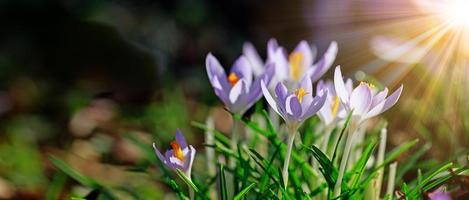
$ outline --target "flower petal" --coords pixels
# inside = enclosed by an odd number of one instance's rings
[[[386,96],[387,96],[388,90],[386,87],[384,90],[380,92],[375,95],[374,96],[372,101],[371,108],[372,109],[377,105],[381,103],[381,102],[385,100]]]
[[[228,90],[224,90],[218,78],[218,77],[215,76],[213,79],[212,85],[214,89],[215,93],[225,105],[229,105],[228,93],[229,89]]]
[[[344,104],[348,104],[349,99],[349,95],[350,95],[345,86],[340,67],[341,66],[337,66],[335,70],[334,77],[334,82],[335,90],[340,99]]]
[[[367,113],[368,112],[371,105],[372,99],[372,94],[370,89],[365,83],[361,83],[358,87],[354,89],[351,95],[350,100],[350,105],[352,110],[353,108],[353,114],[356,115],[363,115]]]
[[[271,60],[274,55],[276,51],[279,47],[277,40],[273,38],[269,39],[269,40],[267,44],[267,56],[268,62],[269,62],[273,61]]]
[[[165,156],[163,156],[163,155],[157,148],[155,143],[153,143],[153,146],[155,153],[162,163],[163,162],[165,165],[167,162]]]
[[[271,58],[271,62],[275,64],[275,75],[277,80],[275,81],[283,81],[288,79],[290,71],[288,62],[286,54],[283,48],[277,48]]]
[[[288,94],[288,91],[285,85],[281,83],[278,83],[276,87],[275,88],[275,92],[276,96],[280,103],[281,102],[285,102]]]
[[[312,49],[308,43],[309,42],[303,41],[300,42],[295,49],[294,52],[300,52],[302,56],[301,65],[299,66],[303,69],[301,70],[305,70],[310,67],[313,63],[313,54]]]
[[[403,85],[402,84],[399,88],[388,97],[386,98],[385,103],[383,107],[382,112],[386,111],[387,110],[397,103],[398,99],[399,99],[403,89]]]
[[[231,72],[233,72],[237,75],[239,79],[241,79],[245,80],[247,87],[250,87],[252,80],[253,75],[251,65],[249,61],[247,60],[245,56],[240,56],[235,62],[232,67]]]
[[[234,85],[230,91],[229,96],[230,103],[232,104],[236,103],[239,99],[241,95],[242,94],[245,87],[245,83],[244,79],[241,79]]]
[[[338,47],[337,42],[333,41],[329,46],[327,50],[324,54],[320,61],[313,66],[314,69],[311,75],[312,82],[315,82],[321,78],[328,70],[332,65],[334,62],[337,55],[338,49]]]
[[[175,136],[176,142],[180,145],[181,149],[185,149],[187,146],[186,140],[185,139],[181,131],[179,130],[181,129],[177,129],[176,132]]]
[[[292,120],[297,120],[301,117],[302,111],[302,109],[298,99],[295,95],[292,95],[288,96],[285,102],[286,108],[286,112]]]
[[[188,157],[185,158],[186,160],[184,164],[183,170],[187,173],[190,174],[195,156],[196,152],[195,148],[191,145],[188,146],[189,149],[189,153]]]
[[[225,71],[217,59],[210,53],[209,53],[206,58],[206,68],[207,74],[211,83],[215,88],[214,77],[218,77],[218,79],[219,79],[217,84],[219,84],[219,85],[215,87],[220,87],[225,91],[229,90],[230,86],[228,82],[225,77],[226,77],[226,75]]]
[[[283,115],[279,112],[277,102],[278,101],[274,100],[274,99],[267,88],[264,82],[262,80],[261,82],[261,88],[264,96],[271,108],[280,115]],[[279,83],[277,84],[282,84],[280,83]]]
[[[243,46],[243,54],[251,64],[252,70],[256,76],[260,76],[263,73],[264,69],[264,65],[262,60],[252,43],[248,42],[245,42]]]
[[[310,117],[319,111],[324,105],[327,98],[327,92],[323,90],[319,92],[320,96],[316,96],[313,100],[309,107],[303,114],[302,118],[305,119]]]

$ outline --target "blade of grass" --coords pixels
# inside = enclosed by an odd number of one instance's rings
[[[250,185],[239,192],[240,193],[236,195],[233,199],[234,200],[239,200],[243,198],[256,184],[257,183],[251,183]]]

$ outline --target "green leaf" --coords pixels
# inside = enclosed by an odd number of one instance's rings
[[[199,190],[196,186],[192,181],[191,178],[186,176],[186,174],[179,169],[176,169],[176,171],[180,178],[190,187],[196,192],[200,191]]]
[[[223,200],[227,200],[228,198],[228,194],[227,189],[225,176],[224,171],[225,171],[224,168],[223,164],[220,164],[219,167],[219,174],[220,188],[219,192],[220,190],[221,199]]]
[[[352,170],[354,174],[351,180],[352,184],[352,188],[357,188],[359,185],[359,181],[364,172],[366,165],[368,161],[371,156],[377,145],[377,140],[375,139],[373,139],[367,146],[357,163],[354,166]]]
[[[240,191],[240,193],[235,196],[233,200],[239,200],[243,198],[256,184],[257,183],[251,183],[249,186]]]
[[[79,172],[74,169],[68,164],[60,159],[54,156],[50,156],[49,158],[54,165],[66,174],[81,184],[92,188],[99,188],[99,186],[97,182],[92,179],[87,177],[83,175]]]
[[[320,171],[323,175],[329,187],[330,188],[334,188],[337,179],[338,173],[337,169],[334,167],[332,163],[327,157],[320,149],[313,145],[309,148],[312,152],[314,156],[321,166]]]
[[[52,200],[59,199],[59,197],[60,193],[64,186],[67,179],[67,177],[65,173],[61,172],[58,172],[53,175],[52,181],[49,185],[46,192],[45,197],[46,200]]]

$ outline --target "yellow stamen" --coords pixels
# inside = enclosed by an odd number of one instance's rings
[[[236,84],[239,80],[239,77],[235,74],[237,73],[231,72],[227,78],[229,82],[232,86]]]
[[[375,85],[371,83],[365,82],[361,82],[361,84],[365,84],[371,89],[375,88]]]
[[[339,98],[337,95],[334,100],[334,102],[331,107],[332,113],[333,118],[335,118],[338,112],[339,106],[340,100],[339,102]]]
[[[300,52],[292,52],[289,56],[290,71],[290,75],[292,79],[298,81],[301,77],[302,73],[301,64],[303,58],[303,54]]]
[[[173,150],[173,155],[181,161],[184,162],[184,155],[180,146],[176,141],[174,141],[170,143],[171,146]]]
[[[299,102],[301,103],[304,96],[308,94],[308,92],[306,92],[304,88],[301,87],[295,90],[295,94]]]

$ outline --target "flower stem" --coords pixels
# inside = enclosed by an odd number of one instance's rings
[[[334,188],[334,197],[338,197],[340,195],[341,191],[342,180],[344,175],[351,149],[352,148],[353,138],[355,134],[354,133],[356,129],[351,129],[349,126],[349,130],[347,134],[347,138],[344,151],[343,154],[343,156],[340,164],[338,178],[337,176],[337,181]]]
[[[232,131],[231,144],[231,148],[234,153],[237,153],[237,148],[239,139],[240,121],[234,118],[233,119]],[[231,168],[235,168],[236,166],[236,160],[235,158],[231,158],[230,160],[229,158],[229,167]]]
[[[188,186],[189,188],[189,192],[190,200],[194,200],[195,199],[195,195],[194,191],[192,187]]]
[[[288,141],[287,151],[285,157],[284,164],[282,172],[282,174],[284,181],[284,185],[285,189],[287,188],[288,180],[288,170],[291,154],[296,133],[296,129],[291,129],[289,134],[288,135]]]
[[[397,166],[397,162],[393,162],[389,167],[390,171],[389,172],[388,180],[387,189],[386,197],[389,199],[392,199],[394,188],[396,174]]]

